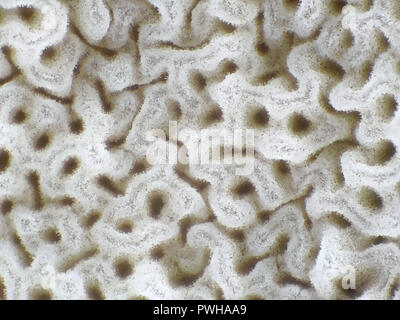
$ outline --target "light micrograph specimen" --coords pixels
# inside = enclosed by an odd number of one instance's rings
[[[400,114],[397,107],[400,96],[400,2],[395,0],[0,0],[0,299],[400,299]],[[197,152],[196,145],[168,134],[172,120],[181,128],[199,132],[208,129],[233,131],[237,129],[250,130],[254,135],[252,171],[239,176],[234,165],[183,163],[154,164],[146,157],[152,144],[147,135],[153,129],[166,133],[159,145],[184,147],[189,157]],[[232,145],[244,153],[250,146]]]

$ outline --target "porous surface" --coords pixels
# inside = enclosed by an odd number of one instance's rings
[[[400,2],[396,0],[31,0],[1,0],[0,5],[0,215],[0,299],[399,299],[400,251],[400,141]],[[150,165],[146,160],[146,130],[167,129],[170,120],[178,121],[179,126],[196,130],[246,128],[255,130],[255,170],[246,177],[237,177],[233,167],[206,165]],[[347,265],[355,269],[356,289],[346,291],[341,284]]]

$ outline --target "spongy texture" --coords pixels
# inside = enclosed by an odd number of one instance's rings
[[[0,211],[0,299],[400,299],[400,111],[400,2],[394,0],[1,0],[0,5]],[[242,178],[235,175],[235,167],[199,164],[151,165],[145,158],[150,145],[145,133],[153,129],[167,130],[171,120],[178,121],[179,127],[199,131],[210,127],[217,130],[252,129],[255,135],[254,171]],[[340,284],[349,265],[355,270],[356,287],[349,291]],[[197,152],[189,142],[181,141],[189,155]],[[176,141],[160,141],[168,146]]]

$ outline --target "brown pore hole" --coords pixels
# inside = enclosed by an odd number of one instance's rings
[[[170,269],[169,270],[169,279],[171,284],[175,287],[181,287],[179,286],[187,287],[192,286],[198,279],[201,275],[197,274],[193,274],[188,272],[183,271],[176,265]]]
[[[185,31],[186,32],[190,34],[191,30],[192,20],[193,9],[194,11],[201,0],[193,0],[189,8],[188,12],[186,16],[184,29]]]
[[[342,0],[331,0],[328,5],[328,9],[330,13],[334,15],[338,15],[341,14],[343,8],[346,4],[346,1]]]
[[[11,160],[11,156],[9,152],[5,149],[0,149],[0,173],[4,171],[10,166]]]
[[[287,249],[287,247],[289,240],[289,235],[285,234],[280,234],[277,238],[274,245],[271,248],[269,252],[269,254],[274,255],[280,255],[284,253]]]
[[[33,7],[25,6],[23,6],[18,8],[18,16],[25,22],[29,24],[32,24],[37,20],[38,16],[38,10]]]
[[[193,285],[203,274],[206,268],[210,261],[211,255],[210,250],[205,250],[201,260],[200,268],[194,268],[198,270],[183,270],[181,266],[176,261],[169,266],[168,275],[170,283],[175,287],[182,286],[187,287]]]
[[[324,74],[328,76],[331,79],[335,81],[340,81],[342,80],[345,73],[342,67],[334,61],[329,59],[322,59],[319,65],[319,71]]]
[[[4,46],[1,48],[1,52],[4,54],[8,61],[13,61],[14,52],[15,52],[13,48],[9,46]],[[0,12],[1,14],[1,10]]]
[[[89,43],[79,30],[80,29],[76,27],[74,23],[71,23],[70,26],[71,32],[77,36],[81,41],[94,50],[100,53],[105,59],[109,60],[113,59],[117,55],[117,51],[93,44]],[[65,1],[67,0],[63,0],[61,1]]]
[[[294,113],[289,117],[287,125],[289,130],[291,133],[299,136],[307,134],[310,131],[311,127],[311,122],[306,118],[302,115],[298,113]]]
[[[225,297],[223,289],[217,285],[215,285],[214,295],[215,299],[215,300],[219,300],[220,301],[225,300]]]
[[[231,192],[232,192],[234,196],[241,198],[251,194],[255,192],[255,188],[251,181],[247,179],[243,179],[243,180],[236,184],[236,185],[232,187]]]
[[[61,235],[59,231],[57,229],[53,228],[50,228],[46,230],[43,235],[44,240],[49,243],[52,244],[59,242],[61,239]]]
[[[149,211],[149,215],[153,218],[155,219],[159,218],[160,215],[163,208],[165,204],[165,201],[163,196],[161,192],[155,191],[157,192],[152,192],[148,198]]]
[[[280,75],[280,79],[282,80],[282,83],[286,89],[287,90],[290,92],[297,91],[299,88],[299,84],[297,79],[288,69]]]
[[[269,115],[265,108],[263,107],[260,107],[253,109],[250,115],[249,123],[252,127],[259,128],[264,128],[268,125],[269,119]]]
[[[342,49],[347,49],[353,46],[354,42],[354,37],[352,33],[348,30],[344,30],[343,35],[342,33],[341,43],[340,41]]]
[[[186,244],[187,239],[187,235],[189,231],[189,230],[197,221],[194,217],[190,216],[189,216],[182,218],[179,222],[179,229],[180,239],[183,244]]]
[[[289,182],[288,178],[290,178],[291,174],[291,170],[289,165],[287,161],[283,160],[275,160],[272,164],[272,171],[273,175],[278,183],[285,185],[285,183]]]
[[[107,96],[105,87],[103,83],[100,79],[97,79],[95,82],[95,86],[99,94],[100,100],[101,98],[103,112],[105,113],[109,113],[113,110],[113,106],[112,105],[109,101]]]
[[[31,292],[30,297],[33,300],[51,300],[52,298],[52,293],[48,290],[46,290],[42,288],[38,288],[36,289],[35,289]]]
[[[19,256],[24,267],[28,267],[31,266],[32,262],[33,262],[34,258],[31,253],[27,250],[23,242],[22,241],[20,236],[16,233],[15,232],[12,236],[12,242],[16,247],[18,250]]]
[[[391,141],[385,140],[383,140],[378,143],[375,148],[374,153],[374,157],[375,163],[382,165],[383,164],[390,160],[396,153],[396,149],[394,145]]]
[[[219,122],[223,120],[223,113],[220,107],[216,106],[213,106],[206,114],[203,121],[205,126],[209,126],[215,123]]]
[[[72,103],[73,99],[73,97],[72,96],[62,97],[54,94],[45,88],[41,87],[34,87],[33,89],[34,93],[38,94],[39,95],[53,100],[61,104],[65,104],[64,105]]]
[[[345,289],[342,284],[343,278],[344,277],[340,277],[334,281],[335,287],[336,285],[337,293],[342,297],[338,297],[335,299],[349,299],[354,300],[362,295],[367,289],[371,284],[376,277],[379,272],[375,267],[371,267],[365,266],[362,271],[360,270],[356,270],[355,275],[355,289],[351,288]],[[350,280],[348,277],[346,283],[350,285]]]
[[[91,248],[87,248],[83,250],[78,253],[71,255],[69,255],[65,260],[64,258],[62,262],[58,267],[58,268],[61,272],[65,272],[72,269],[78,264],[85,260],[89,259],[99,253],[99,248],[97,247],[93,247]]]
[[[41,57],[42,60],[50,60],[56,57],[57,53],[57,49],[53,46],[48,46],[50,47],[46,47],[42,52]]]
[[[268,82],[278,77],[278,73],[273,71],[271,72],[267,72],[255,78],[252,82],[253,85],[258,86],[263,86],[267,85]]]
[[[276,174],[281,175],[286,175],[290,174],[291,170],[289,165],[287,161],[283,160],[277,160],[273,162],[273,168],[276,172]]]
[[[153,248],[150,253],[150,256],[152,259],[157,261],[163,258],[165,254],[163,248],[159,246],[157,246]]]
[[[273,215],[274,211],[270,210],[262,210],[258,212],[257,213],[257,218],[260,223],[264,223],[270,220],[271,216]]]
[[[132,25],[129,30],[129,36],[132,41],[136,43],[138,42],[139,38],[140,25],[135,25],[137,24],[133,25]]]
[[[108,138],[105,142],[107,150],[111,150],[117,148],[121,146],[125,143],[126,139],[126,136],[121,136],[123,137],[112,137]]]
[[[86,286],[86,292],[89,299],[94,300],[104,300],[105,298],[105,296],[98,283],[91,283]]]
[[[126,300],[151,300],[147,297],[142,295],[134,295],[130,297]]]
[[[400,181],[396,183],[395,188],[396,191],[399,198],[400,198]]]
[[[5,215],[9,213],[10,213],[13,208],[14,204],[13,203],[10,199],[5,199],[1,204],[1,212],[4,216]]]
[[[128,233],[132,232],[133,227],[133,223],[129,220],[122,220],[117,223],[117,230],[121,232],[122,233]]]
[[[359,6],[359,8],[360,10],[365,12],[370,10],[373,4],[373,0],[362,0]]]
[[[83,132],[84,128],[84,124],[82,120],[83,119],[73,119],[69,124],[69,126],[71,133],[76,134],[81,134]]]
[[[44,201],[40,185],[40,177],[37,171],[31,171],[27,176],[28,183],[29,183],[31,187],[33,192],[34,208],[36,210],[41,210],[44,206]]]
[[[265,42],[260,42],[256,44],[256,49],[257,53],[261,56],[264,56],[268,54],[269,50],[269,48]]]
[[[235,241],[239,242],[243,242],[244,241],[246,237],[244,231],[243,231],[239,229],[235,229],[230,232],[229,233],[230,237]]]
[[[230,34],[236,31],[236,27],[235,26],[231,24],[218,19],[216,23],[216,29],[224,34]]]
[[[338,277],[340,278],[333,279],[332,282],[333,285],[335,290],[335,300],[353,300],[357,298],[357,297],[360,293],[357,287],[358,287],[357,280],[356,281],[356,288],[354,289],[350,287],[348,289],[344,289],[343,286],[342,282],[344,281],[349,282],[346,284],[350,284],[349,281],[351,280],[347,279],[347,280],[342,277]]]
[[[113,181],[108,177],[105,175],[101,175],[97,177],[97,184],[106,191],[108,192],[115,197],[120,196],[124,194],[124,191]]]
[[[76,199],[72,197],[68,196],[66,196],[62,197],[59,201],[59,204],[64,207],[68,206],[72,206],[76,201]]]
[[[390,284],[388,288],[387,289],[387,294],[386,296],[388,300],[394,300],[394,297],[396,293],[400,288],[400,277],[398,274]]]
[[[398,20],[400,19],[400,3],[394,3],[394,7],[391,9],[393,9],[392,13],[395,19]]]
[[[361,86],[365,85],[370,78],[372,73],[373,67],[373,63],[369,61],[366,61],[361,67],[359,73],[359,85]]]
[[[247,295],[242,299],[245,300],[264,300],[264,299],[261,295],[253,294],[249,294]]]
[[[263,258],[261,257],[247,257],[249,258],[241,259],[237,262],[236,263],[235,268],[236,272],[240,275],[246,275],[250,273],[254,268],[258,262]]]
[[[383,203],[382,199],[376,191],[369,187],[364,187],[360,188],[359,195],[359,202],[363,207],[372,211],[377,211],[383,208]]]
[[[199,92],[203,91],[205,88],[207,84],[205,77],[199,72],[195,72],[191,75],[190,80],[190,82],[195,90]]]
[[[40,135],[39,138],[36,139],[35,143],[34,148],[38,151],[42,150],[48,147],[51,141],[51,139],[48,133],[44,133]]]
[[[64,163],[61,171],[63,175],[70,175],[72,174],[78,169],[79,165],[79,160],[75,157],[69,157]]]
[[[307,255],[308,258],[314,261],[316,260],[318,256],[321,249],[320,246],[312,246],[309,251]]]
[[[312,287],[311,283],[295,278],[294,276],[287,272],[280,272],[276,278],[276,282],[280,285],[284,286],[285,285],[296,285],[301,288],[304,289],[308,289]]]
[[[313,188],[312,186],[308,186],[307,191],[302,196],[302,197],[295,200],[296,201],[301,213],[302,217],[304,221],[304,226],[307,231],[311,231],[313,222],[312,221],[306,209],[306,205],[304,199],[312,192]]]
[[[7,289],[3,278],[1,276],[0,279],[0,300],[6,300],[7,298]]]
[[[88,214],[89,215],[84,218],[83,225],[85,228],[89,229],[101,218],[101,214],[100,212],[96,210],[93,210]]]
[[[158,78],[152,80],[149,84],[152,85],[159,83],[166,83],[168,81],[169,75],[167,71],[165,71],[161,73]]]
[[[373,245],[377,245],[387,243],[389,242],[389,239],[383,236],[376,236],[371,239],[371,244]]]
[[[1,8],[0,9],[0,23],[1,25],[4,21],[5,16],[6,18],[6,10]]]
[[[115,273],[119,278],[124,279],[131,275],[133,271],[133,266],[129,259],[125,258],[121,258],[117,260],[116,260],[114,264]]]
[[[388,38],[380,31],[376,31],[375,39],[377,44],[377,48],[381,53],[387,50],[390,46],[390,44]]]
[[[185,169],[183,169],[178,166],[175,167],[175,172],[179,177],[179,178],[183,180],[196,190],[201,193],[203,191],[210,185],[207,181],[199,179],[196,179],[189,175]]]
[[[377,102],[378,106],[378,116],[380,116],[383,120],[387,121],[393,118],[394,115],[397,109],[397,102],[393,95],[389,94],[386,94],[379,98]]]
[[[54,63],[57,62],[60,56],[60,52],[61,52],[59,48],[55,46],[47,46],[42,52],[40,58],[42,64],[48,66],[52,67],[50,66]]]
[[[180,119],[182,115],[181,107],[178,101],[174,100],[172,100],[167,103],[168,112],[169,114],[171,119],[176,121]]]
[[[12,123],[16,124],[20,124],[24,123],[28,116],[26,112],[22,109],[19,109],[13,114],[12,119]]]
[[[344,216],[339,213],[335,212],[332,212],[327,215],[327,219],[328,221],[342,229],[347,228],[351,226],[351,222],[347,220]]]
[[[301,0],[281,0],[284,8],[287,10],[292,11],[296,10],[298,8],[300,1]]]
[[[238,66],[232,61],[228,60],[226,60],[221,63],[220,70],[219,70],[220,72],[224,77],[237,71],[238,70]]]
[[[132,167],[130,171],[130,174],[134,175],[142,173],[147,170],[150,166],[150,164],[145,160],[147,159],[142,159],[144,160],[137,160]]]
[[[76,65],[74,67],[72,71],[72,74],[74,78],[78,78],[78,76],[79,76],[82,69],[82,65],[83,65],[82,61],[84,58],[83,59],[78,61]]]

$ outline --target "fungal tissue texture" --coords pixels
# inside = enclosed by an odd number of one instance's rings
[[[0,299],[400,299],[400,112],[400,1],[394,0],[0,0]],[[183,128],[199,132],[205,129],[228,130],[246,129],[254,132],[253,169],[245,175],[237,175],[234,165],[200,163],[153,164],[146,154],[153,143],[146,134],[155,128],[167,134],[156,143],[166,146],[184,146],[187,154],[196,152],[194,143],[168,135],[171,120]]]

